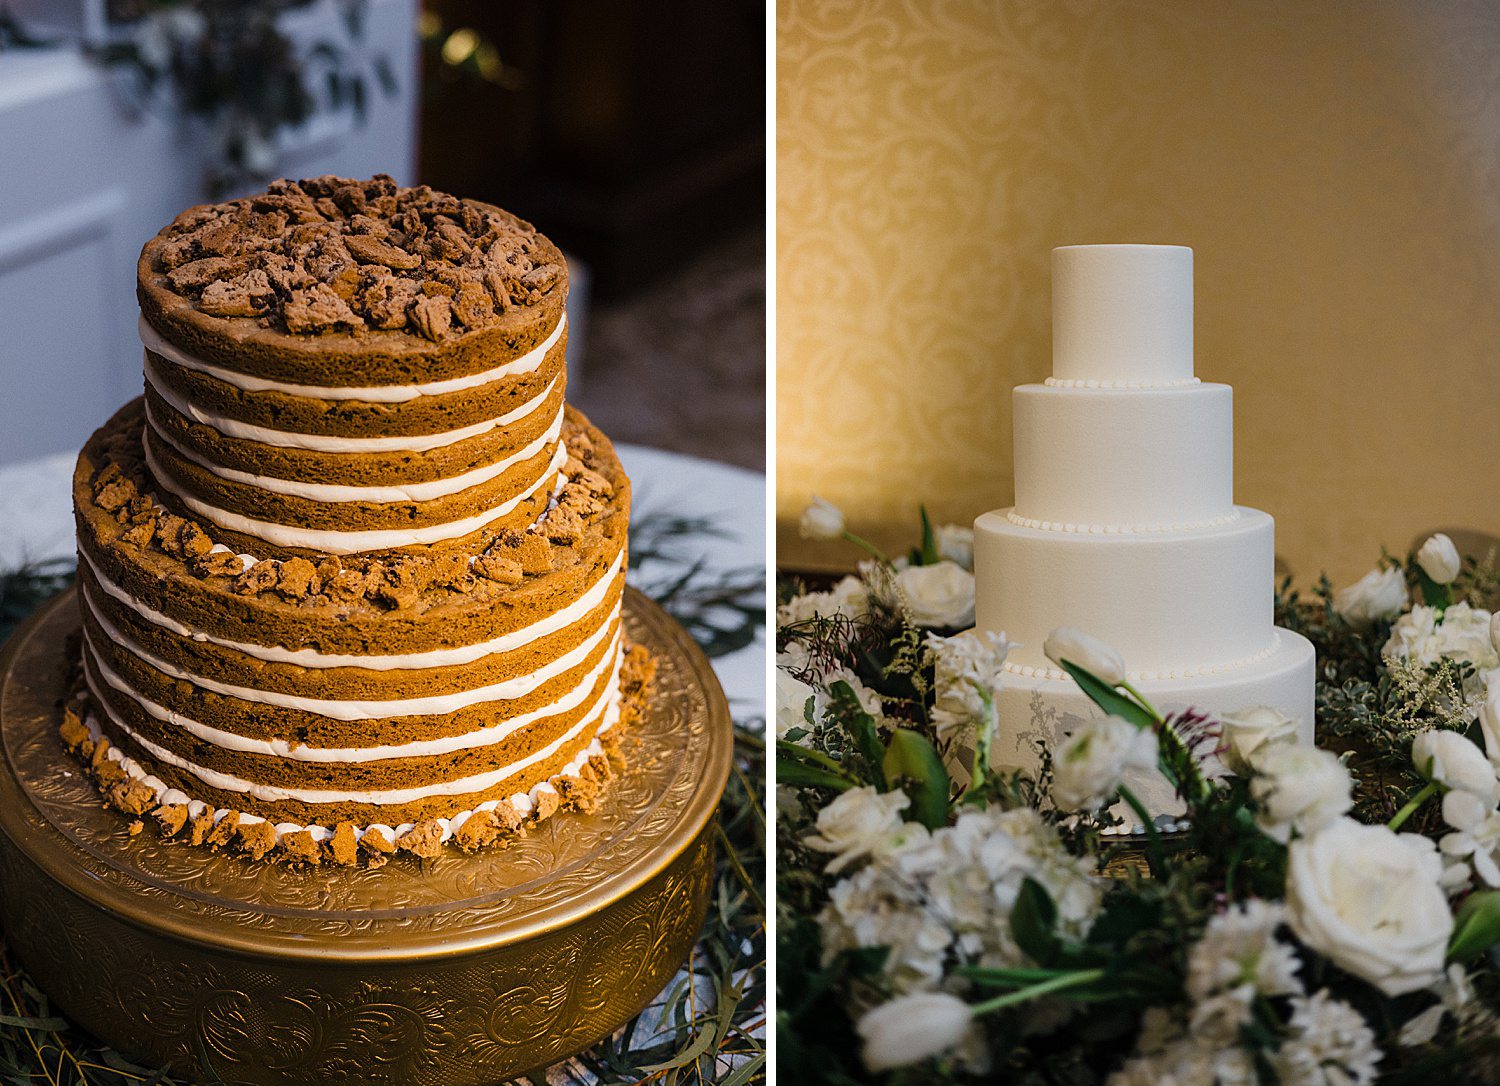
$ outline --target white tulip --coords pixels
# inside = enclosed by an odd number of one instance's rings
[[[969,570],[973,569],[973,529],[970,525],[939,525],[934,531],[935,543],[940,557],[953,562]]]
[[[899,571],[895,578],[895,587],[906,614],[916,625],[925,627],[960,628],[973,626],[975,605],[975,580],[973,574],[952,561],[941,561],[932,565],[908,567]]]
[[[1424,777],[1447,789],[1469,792],[1492,809],[1500,800],[1500,784],[1495,769],[1476,745],[1459,733],[1447,730],[1429,730],[1418,735],[1413,742],[1412,755],[1415,766]]]
[[[1305,744],[1273,743],[1262,750],[1253,765],[1255,774],[1250,783],[1250,794],[1259,807],[1255,822],[1267,835],[1285,844],[1294,831],[1301,837],[1313,836],[1352,808],[1352,782],[1348,769],[1330,752]]]
[[[1155,766],[1157,757],[1157,739],[1153,732],[1115,716],[1088,719],[1057,748],[1053,760],[1053,799],[1060,811],[1095,810],[1118,790],[1125,774],[1132,770],[1148,770]]]
[[[804,838],[804,843],[816,850],[836,854],[826,867],[828,873],[835,874],[861,859],[878,854],[903,840],[903,823],[900,814],[909,804],[909,798],[899,790],[881,793],[870,787],[856,787],[843,792],[819,812],[816,823],[817,833]]]
[[[1060,666],[1065,661],[1090,672],[1108,685],[1115,687],[1125,682],[1125,664],[1119,651],[1110,645],[1073,627],[1060,627],[1053,630],[1044,643],[1043,650],[1047,657]]]
[[[1481,704],[1478,715],[1486,753],[1492,765],[1500,772],[1500,683],[1492,682],[1485,701]]]
[[[1440,978],[1453,921],[1446,896],[1439,884],[1443,863],[1430,839],[1413,834],[1396,834],[1383,825],[1365,825],[1344,817],[1311,838],[1294,842],[1289,849],[1286,892],[1289,925],[1304,944],[1393,997],[1428,987]]]
[[[845,531],[844,514],[840,508],[818,496],[814,495],[802,514],[799,527],[801,536],[806,539],[821,540],[831,540],[841,538]]]
[[[1221,720],[1223,745],[1220,756],[1226,767],[1240,777],[1249,777],[1252,773],[1252,762],[1256,754],[1272,744],[1298,741],[1299,722],[1294,718],[1289,718],[1271,706],[1258,706],[1251,708],[1223,714]]]
[[[1417,564],[1433,582],[1441,585],[1451,583],[1457,576],[1461,568],[1461,559],[1451,538],[1442,533],[1436,533],[1423,543],[1416,555]]]
[[[880,1071],[915,1063],[951,1050],[964,1040],[972,1024],[972,1015],[968,1004],[954,996],[941,992],[919,992],[898,997],[867,1012],[858,1021],[856,1029],[864,1042],[863,1053],[864,1062],[871,1071]]]
[[[1399,568],[1377,568],[1369,572],[1357,582],[1338,591],[1333,598],[1333,609],[1351,623],[1366,624],[1401,613],[1408,601],[1408,591],[1405,576]]]

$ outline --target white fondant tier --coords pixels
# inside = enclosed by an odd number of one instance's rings
[[[1301,741],[1313,741],[1315,660],[1314,646],[1299,634],[1277,628],[1274,652],[1242,667],[1214,674],[1167,680],[1141,680],[1133,684],[1159,710],[1167,714],[1192,707],[1216,718],[1227,712],[1266,704],[1299,721]],[[1053,678],[1018,673],[1008,666],[997,702],[999,726],[991,761],[998,768],[1037,768],[1036,743],[1044,742],[1053,749],[1083,721],[1103,714],[1068,678]],[[1179,812],[1182,807],[1163,778],[1155,772],[1128,777],[1126,783],[1151,811],[1158,813]]]
[[[1163,530],[1220,522],[1233,514],[1232,390],[1228,385],[1204,383],[1157,389],[1094,389],[1023,385],[1014,390],[1015,515],[1023,520],[1116,530]]]
[[[1053,292],[1053,378],[1068,382],[1103,382],[1115,385],[1174,385],[1193,378],[1193,255],[1190,247],[1157,245],[1087,245],[1056,248],[1052,254]]]
[[[1058,626],[1073,626],[1120,648],[1132,676],[1194,676],[1264,658],[1273,649],[1274,524],[1270,515],[1237,506],[1238,517],[1227,523],[1184,531],[1095,534],[1041,529],[1013,523],[1008,509],[986,513],[975,521],[976,623],[983,630],[1001,631],[1021,645],[1010,653],[1011,665],[1050,668],[1042,648],[1047,635]]]

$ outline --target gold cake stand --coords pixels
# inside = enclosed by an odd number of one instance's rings
[[[121,1050],[184,1075],[237,1086],[301,1083],[493,1085],[582,1052],[632,1018],[660,992],[688,956],[707,911],[713,868],[713,818],[731,764],[732,732],[726,701],[705,657],[679,625],[632,589],[625,597],[625,629],[658,658],[657,674],[643,719],[623,737],[626,771],[609,783],[594,813],[562,812],[505,845],[469,857],[454,850],[424,864],[404,854],[381,869],[291,868],[173,843],[147,830],[132,838],[125,817],[106,809],[57,737],[67,662],[65,644],[79,624],[73,591],[48,604],[8,641],[0,659],[0,922],[20,962],[73,1020]]]

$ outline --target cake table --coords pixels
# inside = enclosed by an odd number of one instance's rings
[[[70,640],[80,627],[72,590],[42,608],[8,643],[0,659],[0,921],[22,963],[70,1017],[116,1047],[183,1074],[236,1086],[309,1082],[491,1084],[547,1066],[589,1047],[639,1012],[676,971],[694,943],[708,905],[713,863],[713,815],[728,774],[733,740],[727,704],[706,659],[681,628],[642,594],[626,590],[625,629],[660,662],[645,713],[623,739],[632,772],[617,777],[592,813],[563,812],[504,846],[468,856],[450,850],[430,862],[404,857],[381,868],[297,868],[175,845],[148,831],[131,837],[126,819],[104,808],[57,738]]]

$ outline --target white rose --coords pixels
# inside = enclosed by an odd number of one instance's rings
[[[1347,971],[1361,977],[1392,998],[1434,984],[1441,975],[1453,921],[1444,892],[1439,885],[1443,865],[1432,841],[1414,834],[1397,834],[1382,825],[1365,825],[1344,817],[1309,839],[1294,842],[1289,849],[1286,893],[1289,924],[1301,941]]]
[[[972,626],[974,621],[975,585],[973,574],[952,561],[942,561],[932,565],[910,567],[900,571],[895,578],[896,589],[908,617],[918,626],[955,628]]]
[[[1223,745],[1220,756],[1226,767],[1241,777],[1251,777],[1253,760],[1256,754],[1272,744],[1298,741],[1299,722],[1268,706],[1259,706],[1221,715]]]
[[[935,542],[940,557],[953,562],[971,571],[973,567],[973,530],[971,526],[946,524],[938,526],[934,531]]]
[[[792,728],[810,729],[806,716],[808,700],[813,700],[816,706],[818,692],[814,687],[798,679],[779,666],[776,670],[776,738],[784,738]]]
[[[1417,552],[1416,559],[1418,565],[1433,582],[1441,585],[1451,583],[1457,576],[1461,568],[1461,559],[1453,542],[1446,534],[1436,533],[1424,542]]]
[[[816,850],[836,854],[826,867],[827,873],[836,874],[859,859],[878,854],[902,840],[903,822],[899,814],[909,805],[909,798],[899,790],[883,793],[868,787],[856,787],[843,792],[819,812],[816,823],[817,833],[804,838],[804,843]]]
[[[1116,792],[1128,770],[1148,770],[1156,764],[1157,741],[1154,733],[1115,716],[1086,720],[1054,753],[1053,799],[1059,809],[1065,811],[1094,810]]]
[[[1334,594],[1333,609],[1351,623],[1368,624],[1380,619],[1391,617],[1403,610],[1408,602],[1408,591],[1404,574],[1397,568],[1376,569],[1368,573],[1358,581]]]
[[[1118,686],[1125,681],[1125,666],[1122,656],[1114,647],[1073,627],[1060,627],[1053,630],[1044,643],[1043,649],[1046,656],[1060,667],[1064,660],[1090,672],[1110,686]]]
[[[1259,807],[1255,821],[1267,835],[1284,844],[1289,840],[1293,831],[1303,837],[1313,836],[1352,807],[1351,779],[1347,768],[1330,752],[1305,744],[1274,743],[1262,750],[1254,763],[1255,774],[1250,783],[1250,794]]]
[[[1447,789],[1469,792],[1492,809],[1500,800],[1500,784],[1494,768],[1476,745],[1459,733],[1447,730],[1429,730],[1418,735],[1413,742],[1412,755],[1415,766],[1424,777]]]
[[[918,1062],[953,1049],[964,1040],[972,1024],[972,1015],[968,1004],[945,992],[920,992],[898,997],[867,1012],[858,1021],[856,1029],[864,1042],[863,1059],[870,1071],[881,1071]]]
[[[844,515],[840,508],[818,496],[814,495],[801,516],[799,527],[802,537],[815,540],[831,540],[841,538],[845,531]]]

